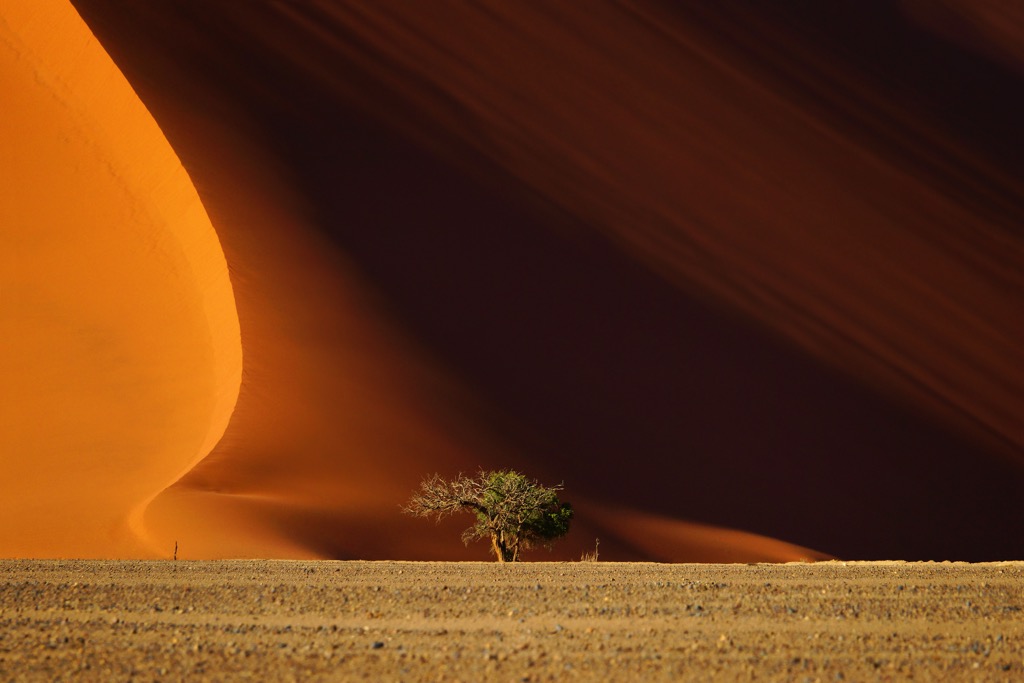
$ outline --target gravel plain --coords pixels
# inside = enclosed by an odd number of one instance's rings
[[[0,680],[370,680],[393,681],[712,680],[871,681],[904,680],[1024,680],[1024,563],[842,563],[728,565],[623,563],[449,563],[290,561],[18,561],[0,561]]]

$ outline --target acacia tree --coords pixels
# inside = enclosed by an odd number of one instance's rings
[[[463,533],[462,538],[467,545],[471,540],[489,539],[498,562],[514,562],[519,560],[521,551],[539,545],[550,546],[554,540],[567,534],[573,514],[571,504],[558,501],[557,492],[563,489],[561,485],[546,487],[515,471],[481,471],[474,478],[460,474],[455,480],[446,480],[435,474],[423,481],[419,490],[402,510],[414,516],[442,518],[460,511],[474,512],[477,522]]]

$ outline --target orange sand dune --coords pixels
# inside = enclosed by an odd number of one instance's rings
[[[0,131],[0,333],[0,434],[4,473],[0,481],[0,550],[5,556],[136,556],[150,553],[131,515],[207,455],[223,434],[239,391],[242,358],[238,324],[226,263],[213,229],[183,168],[143,105],[69,4],[29,1],[6,3],[0,13],[0,72],[5,89]]]
[[[912,2],[887,7],[844,2],[769,11],[750,1],[681,6],[650,1],[594,6],[431,3],[429,10],[389,3],[72,2],[150,109],[194,182],[229,262],[245,360],[240,394],[224,437],[206,458],[148,504],[136,530],[167,555],[178,540],[185,556],[479,558],[456,541],[459,519],[436,529],[396,514],[423,474],[512,465],[564,483],[581,504],[577,527],[553,557],[578,557],[598,536],[607,559],[797,559],[823,552],[853,558],[1004,559],[1017,553],[1024,483],[1024,328],[1021,320],[1024,193],[1021,75],[1006,36],[1024,36],[996,13],[974,12],[981,30],[961,41]],[[152,494],[172,482],[156,476],[144,489]],[[62,494],[44,504],[62,510]]]
[[[4,451],[9,454],[4,485],[3,554],[10,556],[142,556],[170,554],[179,542],[182,557],[266,555],[312,557],[371,549],[379,555],[403,557],[402,551],[449,557],[414,519],[383,535],[375,519],[396,527],[397,505],[415,486],[425,461],[438,468],[471,470],[487,460],[464,452],[475,445],[470,428],[458,451],[446,433],[457,420],[425,405],[410,388],[438,399],[458,390],[430,369],[383,321],[373,297],[362,293],[349,263],[309,225],[300,199],[290,196],[254,149],[243,148],[220,130],[205,152],[220,154],[216,178],[234,193],[208,200],[228,246],[246,338],[246,381],[232,431],[182,496],[180,486],[150,505],[152,498],[205,457],[222,434],[238,393],[241,359],[237,318],[223,253],[188,178],[142,105],[70,7],[53,5],[8,8],[4,16],[6,58],[17,118],[5,119],[5,199],[5,340]],[[280,529],[282,521],[324,527],[329,520],[336,547]],[[244,449],[246,467],[230,462],[221,470],[222,451]],[[477,559],[481,551],[458,547],[456,554]],[[304,301],[329,298],[331,309]],[[284,455],[294,450],[300,466]]]

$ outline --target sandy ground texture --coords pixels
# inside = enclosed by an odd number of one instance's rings
[[[1024,673],[1024,563],[847,563],[723,565],[624,563],[529,563],[525,564],[259,561],[6,561],[0,564],[0,680],[170,680],[189,679],[470,681],[619,680],[1020,680]]]

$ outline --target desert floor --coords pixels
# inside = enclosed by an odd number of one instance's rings
[[[66,561],[0,561],[0,680],[84,679],[100,680],[208,678],[291,680],[635,680],[1022,680],[1024,673],[1024,563],[846,563],[723,565],[623,563],[443,563],[288,561]]]

